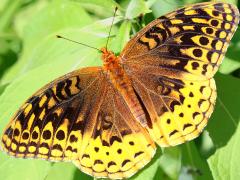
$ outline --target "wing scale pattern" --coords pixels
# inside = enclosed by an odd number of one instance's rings
[[[216,87],[213,77],[222,61],[239,21],[239,12],[235,6],[225,3],[211,3],[207,2],[185,7],[161,17],[149,24],[133,37],[126,46],[120,56],[124,69],[117,73],[126,73],[133,87],[138,103],[131,102],[133,106],[138,105],[144,110],[144,117],[150,117],[147,127],[143,126],[136,119],[121,92],[111,81],[108,74],[100,67],[85,68],[70,73],[53,81],[34,94],[19,110],[13,117],[4,132],[1,143],[2,149],[12,156],[24,158],[38,158],[53,161],[71,161],[85,173],[98,177],[107,177],[115,179],[130,177],[149,162],[155,153],[156,147],[154,141],[161,146],[172,146],[183,143],[198,136],[205,126],[213,110],[216,98]],[[112,58],[108,58],[113,61],[117,59],[114,54],[106,52],[103,57],[110,54]],[[115,79],[116,82],[121,82],[123,87],[128,86],[123,80]]]
[[[161,146],[173,146],[179,144],[197,137],[206,125],[214,107],[216,96],[216,91],[215,82],[213,76],[219,68],[231,39],[237,27],[239,20],[239,13],[236,7],[225,3],[202,3],[180,9],[159,18],[151,23],[137,34],[127,45],[121,55],[123,64],[127,67],[126,71],[132,78],[132,83],[141,100],[145,105],[150,115],[153,122],[153,127],[148,129],[152,138]]]

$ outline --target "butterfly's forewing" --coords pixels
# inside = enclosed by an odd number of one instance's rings
[[[216,90],[214,78],[212,78],[222,61],[231,39],[237,27],[239,19],[239,13],[236,7],[232,5],[224,3],[202,3],[180,9],[169,14],[161,17],[149,24],[134,37],[127,45],[121,55],[127,72],[132,79],[133,85],[141,100],[146,107],[152,120],[152,126],[148,128],[151,135],[156,142],[162,146],[167,146],[179,144],[197,137],[205,126],[213,110],[216,98]]]
[[[85,128],[86,121],[92,117],[90,110],[94,113],[94,108],[97,104],[98,99],[97,95],[103,93],[101,89],[97,88],[100,86],[101,80],[99,76],[100,68],[90,68],[76,71],[57,79],[44,87],[27,100],[12,119],[5,131],[2,138],[2,148],[12,156],[21,157],[27,157],[40,158],[52,160],[67,160],[76,158],[78,151],[78,149],[81,144]],[[88,91],[89,87],[95,91]]]
[[[2,149],[9,154],[16,157],[31,158],[37,158],[55,161],[71,161],[84,172],[94,176],[100,177],[121,178],[128,177],[135,173],[147,163],[150,161],[155,152],[155,146],[146,130],[136,123],[128,108],[121,97],[108,81],[103,73],[101,68],[85,68],[68,74],[54,81],[43,88],[35,94],[23,105],[10,122],[3,134],[1,145]]]

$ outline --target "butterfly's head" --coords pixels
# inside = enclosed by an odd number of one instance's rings
[[[101,48],[102,54],[101,59],[102,57],[104,67],[110,67],[110,66],[115,64],[117,60],[117,56],[111,51],[110,51],[105,48]]]

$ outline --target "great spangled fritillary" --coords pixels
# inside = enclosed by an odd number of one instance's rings
[[[116,56],[105,48],[102,49],[103,67],[93,67],[77,70],[55,80],[38,91],[24,104],[12,119],[3,134],[1,145],[2,149],[13,157],[38,158],[57,161],[71,161],[84,172],[96,177],[123,178],[130,177],[150,161],[154,155],[156,148],[155,143],[163,147],[180,144],[197,137],[206,125],[213,110],[216,98],[216,89],[213,77],[222,61],[230,41],[237,27],[239,19],[239,12],[235,6],[225,3],[200,3],[180,9],[154,20],[134,36],[128,43],[120,55]]]

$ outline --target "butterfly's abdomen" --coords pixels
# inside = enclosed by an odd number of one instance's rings
[[[140,122],[143,127],[147,126],[147,122],[145,114],[137,97],[134,91],[130,80],[124,70],[122,66],[119,62],[119,58],[117,57],[116,56],[113,62],[112,60],[110,65],[110,63],[108,64],[106,69],[107,71],[107,73],[111,82],[114,86],[120,93],[127,104],[134,117]]]

